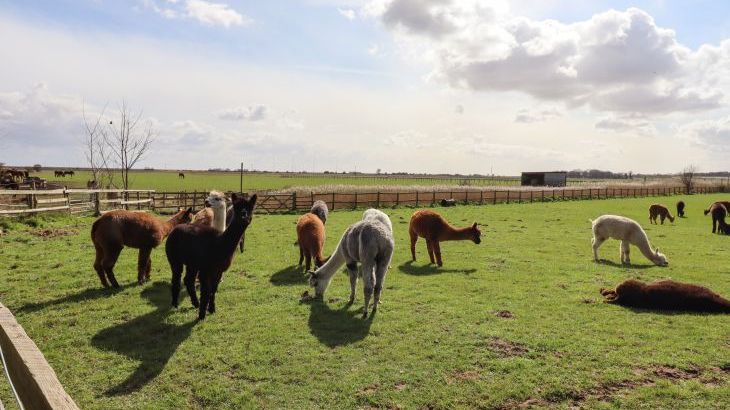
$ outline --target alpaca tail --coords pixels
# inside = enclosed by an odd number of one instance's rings
[[[708,209],[706,209],[703,211],[705,216],[708,215],[708,214],[710,211],[709,207]]]

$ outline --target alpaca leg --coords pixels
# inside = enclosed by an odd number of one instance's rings
[[[307,272],[310,270],[311,266],[311,262],[312,258],[311,254],[307,251],[305,251],[305,268]]]
[[[216,309],[215,304],[215,298],[219,284],[222,278],[222,272],[221,272],[217,274],[215,279],[212,284],[211,291],[210,300],[208,306],[208,312],[212,314],[215,313]]]
[[[98,275],[103,287],[108,288],[109,286],[104,270],[102,266],[102,262],[104,255],[103,249],[99,246],[95,245],[96,255],[94,264],[94,268]]]
[[[430,261],[431,264],[435,263],[434,257],[433,244],[435,242],[429,239],[426,239],[427,250],[429,255]]]
[[[299,248],[299,255],[300,253],[299,259],[298,266],[302,266],[302,265],[304,258],[304,252],[302,247],[300,243]]]
[[[183,264],[179,263],[171,263],[172,278],[171,281],[171,288],[172,306],[177,308],[179,305],[178,301],[181,285],[181,280],[183,268]],[[186,279],[187,282],[187,276]]]
[[[660,218],[660,221],[663,226],[665,220],[665,216],[663,214]]]
[[[630,245],[628,241],[621,241],[621,247],[622,263],[628,264],[632,263],[630,261]]]
[[[138,256],[138,284],[141,285],[143,284],[147,275],[147,268],[150,263],[150,257],[152,249],[150,248],[140,248]]]
[[[114,274],[113,269],[118,258],[123,248],[120,246],[107,248],[102,261],[102,266],[105,272],[108,279],[113,287],[118,288],[120,287],[116,279]]]
[[[198,308],[200,304],[199,303],[195,287],[195,282],[198,275],[198,271],[197,267],[187,266],[184,280],[187,291],[191,301],[191,303],[194,307]]]
[[[384,260],[385,258],[382,260],[378,260],[375,269],[374,303],[372,313],[375,314],[379,305],[385,276],[387,272],[390,260]]]
[[[416,261],[416,244],[418,239],[418,235],[413,231],[409,231],[410,239],[410,247],[413,261]]]
[[[210,299],[212,287],[212,282],[214,274],[210,272],[201,271],[199,275],[200,277],[201,293],[198,320],[205,320],[206,313]]]
[[[357,262],[347,263],[347,268],[350,281],[351,292],[349,298],[348,305],[352,305],[354,303],[355,297],[356,288],[358,277]]]
[[[598,237],[594,237],[593,239],[592,237],[592,246],[594,257],[594,261],[597,262],[599,261],[598,254],[598,250],[599,248],[606,239]]]
[[[364,287],[364,301],[363,314],[362,318],[366,319],[368,315],[369,303],[374,291],[374,266],[371,261],[367,261],[362,264],[362,275]]]
[[[716,233],[717,220],[713,218],[712,225],[712,232],[713,234]]]
[[[442,261],[440,249],[440,244],[438,240],[432,242],[433,251],[435,255],[438,267],[439,265],[439,267],[443,266]]]

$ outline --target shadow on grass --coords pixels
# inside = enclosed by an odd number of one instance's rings
[[[366,319],[362,319],[362,309],[350,309],[351,305],[347,305],[341,309],[333,310],[320,299],[316,299],[309,302],[310,306],[309,326],[312,334],[317,337],[320,342],[331,348],[349,344],[362,340],[368,335],[372,321],[375,315],[371,315]]]
[[[271,283],[277,286],[299,285],[308,283],[308,275],[303,272],[303,268],[301,266],[293,265],[292,266],[286,267],[279,271],[273,274],[270,279]]]
[[[108,396],[124,395],[136,391],[153,379],[160,373],[176,349],[190,334],[195,322],[178,325],[166,323],[166,318],[170,312],[170,289],[167,283],[157,282],[142,291],[141,296],[155,306],[156,310],[115,326],[104,329],[91,338],[91,342],[94,347],[126,356],[131,359],[140,362],[139,367],[122,382],[103,393]]]
[[[670,316],[678,316],[682,315],[689,316],[704,316],[725,315],[729,314],[727,312],[715,311],[701,311],[693,310],[671,309],[664,309],[642,308],[631,306],[626,306],[615,303],[606,303],[613,305],[629,310],[637,314],[656,314]]]
[[[476,268],[466,269],[451,269],[440,267],[434,264],[431,264],[419,266],[414,265],[414,261],[409,261],[397,266],[403,272],[410,275],[420,276],[447,273],[457,273],[470,274],[476,272]]]
[[[644,264],[640,265],[636,264],[628,264],[616,263],[616,262],[604,259],[598,259],[600,260],[594,263],[615,267],[620,267],[636,269],[646,269],[654,267],[660,267],[653,264]]]
[[[75,303],[87,301],[111,296],[120,292],[127,288],[138,285],[136,283],[121,285],[120,288],[91,288],[78,293],[67,295],[63,297],[43,302],[31,303],[21,306],[18,310],[18,312],[28,313],[38,311],[46,308],[52,306],[70,303]]]

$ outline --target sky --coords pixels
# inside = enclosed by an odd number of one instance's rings
[[[0,162],[17,165],[84,166],[84,117],[117,120],[122,102],[142,116],[141,127],[152,127],[157,137],[139,167],[178,169],[237,168],[242,161],[246,168],[285,171],[410,172],[515,175],[522,171],[596,169],[640,173],[674,173],[693,163],[702,171],[727,171],[730,148],[730,40],[730,3],[700,0],[594,1],[540,0],[274,0],[270,1],[198,0],[0,0]]]

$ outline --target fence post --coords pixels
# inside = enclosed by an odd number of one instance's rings
[[[436,192],[434,191],[432,191],[432,200],[431,205],[432,207],[435,206],[436,200]]]
[[[353,209],[356,209],[358,204],[358,194],[355,190],[354,197]]]
[[[510,191],[509,189],[505,191],[507,192],[506,203],[509,204],[510,202]]]
[[[534,202],[533,201],[533,190],[530,190],[530,203]]]
[[[102,215],[100,210],[101,206],[100,199],[100,194],[101,193],[97,192],[93,194],[94,206],[94,216],[98,217],[98,216]]]
[[[466,190],[465,192],[465,196],[464,203],[465,205],[468,204],[468,192],[470,191]]]
[[[481,188],[480,190],[480,205],[483,205],[484,201],[483,200],[483,196],[484,192]]]
[[[498,191],[497,190],[493,190],[493,205],[496,205],[496,195]]]
[[[292,207],[291,209],[294,213],[297,209],[297,200],[296,191],[292,192]]]
[[[376,201],[376,208],[380,208],[380,191],[377,192]]]
[[[332,210],[336,209],[335,208],[335,194],[333,191],[332,196]]]
[[[396,206],[399,206],[399,196],[400,192],[396,192]]]
[[[416,190],[416,207],[419,207],[419,192],[420,191]]]
[[[140,192],[137,192],[136,195],[136,200],[139,201],[140,199]],[[138,201],[137,203],[137,210],[140,210],[141,209],[141,205]]]

